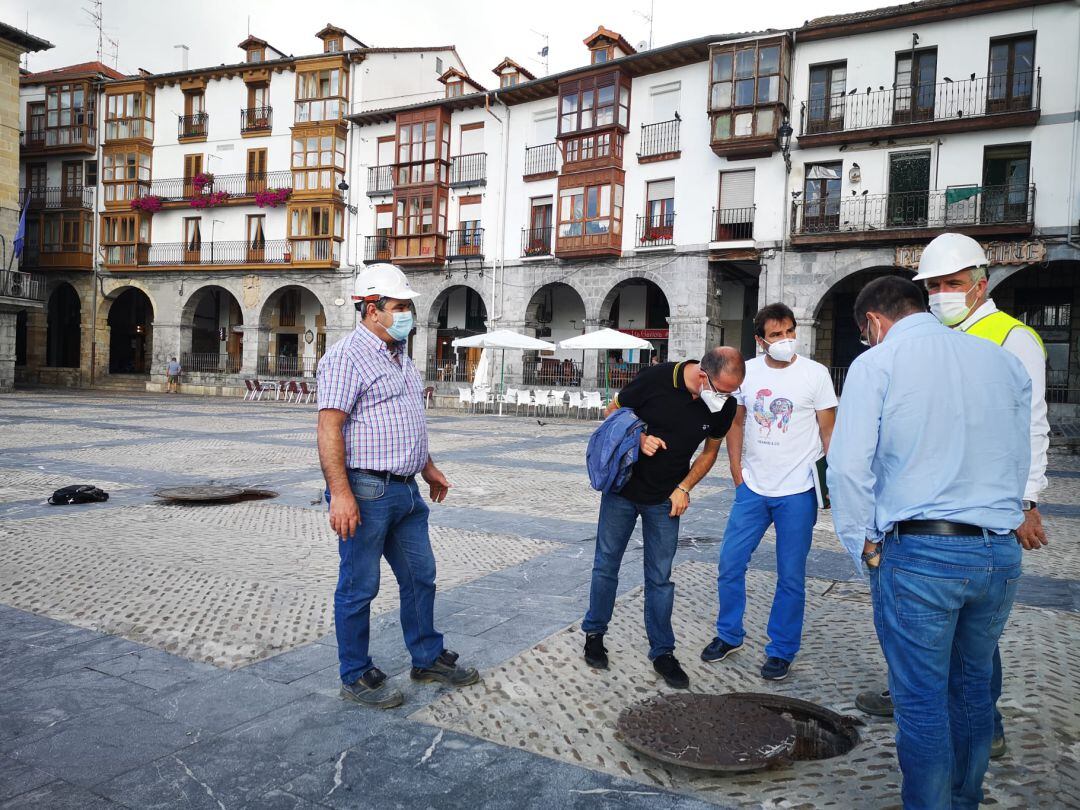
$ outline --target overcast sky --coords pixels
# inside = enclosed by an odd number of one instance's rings
[[[297,55],[319,52],[321,44],[313,35],[328,22],[341,26],[370,46],[456,45],[471,75],[489,88],[496,79],[489,71],[507,55],[541,76],[544,70],[537,53],[545,42],[534,30],[550,37],[550,72],[585,64],[584,38],[601,24],[622,34],[632,45],[648,40],[650,0],[544,0],[527,3],[508,3],[504,0],[476,0],[452,2],[429,0],[333,0],[102,0],[105,34],[119,43],[117,67],[128,74],[141,67],[155,73],[181,69],[181,52],[173,45],[188,45],[190,68],[243,61],[237,45],[250,32],[287,53]],[[660,0],[654,4],[653,45],[659,45],[711,34],[795,26],[813,17],[887,5],[889,0]],[[93,8],[92,0],[0,0],[0,19],[55,43],[55,49],[29,56],[29,68],[35,71],[96,59],[97,31],[85,9]],[[104,61],[113,66],[112,46],[106,44]]]

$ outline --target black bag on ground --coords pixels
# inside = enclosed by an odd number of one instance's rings
[[[108,493],[92,485],[71,485],[56,490],[47,502],[52,505],[62,505],[77,504],[108,501],[109,497]]]

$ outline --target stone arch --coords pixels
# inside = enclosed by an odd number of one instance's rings
[[[531,295],[526,305],[524,316],[525,333],[556,344],[586,331],[587,308],[584,298],[576,288],[565,281],[556,280],[541,285]],[[524,352],[522,359],[523,382],[527,385],[580,385],[586,360],[582,352],[557,349],[551,353]]]
[[[598,321],[607,321],[613,304],[620,294],[620,287],[630,282],[640,281],[651,283],[662,293],[668,304],[670,314],[674,315],[678,308],[679,296],[678,292],[672,285],[672,274],[664,274],[645,269],[635,269],[619,273],[610,279],[609,285],[601,297],[593,297],[589,303],[589,317]]]
[[[46,366],[57,368],[79,368],[81,362],[82,303],[75,287],[68,282],[62,282],[54,288],[48,299],[46,319]]]
[[[180,315],[181,343],[182,351],[189,354],[183,365],[190,371],[225,371],[238,374],[242,364],[244,330],[244,314],[239,298],[228,288],[220,284],[204,284],[191,293],[181,308]]]
[[[627,277],[612,286],[601,301],[599,313],[599,325],[621,330],[668,330],[672,310],[671,301],[662,286],[645,275]],[[657,354],[662,360],[667,358],[667,337],[649,337]],[[630,362],[641,362],[643,358],[634,353]]]
[[[112,306],[119,297],[131,289],[138,290],[149,300],[153,317],[156,317],[160,310],[155,297],[149,286],[140,280],[126,279],[116,281],[110,289],[99,290],[97,316],[102,319],[107,319]]]
[[[441,309],[447,299],[454,291],[464,288],[478,296],[485,314],[485,320],[492,316],[491,302],[485,292],[482,279],[473,280],[473,278],[456,278],[442,284],[434,291],[430,297],[425,293],[424,297],[418,300],[418,304],[423,301],[430,300],[426,313],[426,320],[421,317],[421,311],[417,311],[417,320],[431,326],[437,325]],[[422,308],[422,303],[418,309]]]
[[[259,334],[257,373],[261,375],[313,377],[318,360],[326,351],[326,306],[319,295],[307,286],[291,283],[283,283],[267,294],[260,307],[258,320]]]
[[[153,326],[156,309],[153,300],[142,285],[128,284],[111,292],[108,298],[102,302],[105,307],[108,336],[108,370],[110,374],[124,373],[145,375],[151,372],[153,364]]]
[[[860,334],[852,316],[852,308],[858,292],[873,279],[888,275],[911,279],[915,274],[914,270],[888,265],[875,265],[844,274],[830,285],[814,306],[812,313],[812,324],[800,324],[801,340],[806,345],[805,331],[812,326],[814,339],[813,350],[814,359],[830,368],[845,369],[865,348],[860,342]],[[797,319],[801,313],[796,312]]]
[[[489,330],[487,324],[491,313],[482,291],[482,285],[465,280],[444,285],[432,299],[425,318],[421,320],[417,333],[412,347],[414,360],[418,360],[418,353],[423,352],[422,360],[429,379],[441,382],[462,382],[472,379],[472,373],[479,361],[480,349],[454,349],[452,343],[455,338],[479,334]]]

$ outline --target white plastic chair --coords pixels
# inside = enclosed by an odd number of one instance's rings
[[[519,393],[517,389],[510,388],[498,397],[498,402],[503,405],[517,405]]]
[[[580,418],[580,410],[582,406],[582,395],[580,392],[572,391],[567,394],[568,401],[567,404],[567,415],[569,416],[570,412],[574,411],[576,416]]]
[[[597,410],[598,419],[602,413],[604,407],[603,400],[599,392],[586,392],[584,395],[584,407],[588,416],[593,410]]]
[[[479,405],[482,413],[491,400],[487,389],[477,388],[472,389],[472,402],[474,410]]]
[[[565,392],[553,390],[550,392],[548,402],[549,412],[559,415],[562,411],[565,406]]]
[[[528,410],[532,405],[533,401],[533,392],[530,390],[523,389],[518,392],[518,398],[517,402],[516,413],[520,415],[522,407],[525,407],[527,416]]]
[[[533,400],[532,405],[535,409],[535,413],[538,417],[545,414],[542,412],[545,411],[548,406],[550,391],[548,390],[536,390],[533,395]]]

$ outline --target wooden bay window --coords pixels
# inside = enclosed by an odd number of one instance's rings
[[[339,120],[343,114],[347,92],[348,77],[344,70],[338,67],[298,72],[297,77],[295,108],[295,124]]]
[[[105,130],[106,141],[140,138],[152,140],[154,136],[153,124],[154,106],[154,94],[141,91],[121,92],[106,95]]]
[[[621,250],[622,219],[624,199],[623,172],[597,171],[561,177],[557,210],[556,255],[599,253],[616,254]]]
[[[139,212],[131,212],[102,215],[102,228],[101,241],[104,248],[104,261],[106,265],[133,266],[145,262],[150,240],[150,217]]]
[[[343,238],[344,212],[342,206],[334,204],[303,204],[290,204],[289,209],[289,237],[292,263],[337,263],[340,259],[340,245]]]
[[[310,192],[328,192],[337,193],[337,186],[344,179],[346,140],[344,136],[336,127],[322,127],[316,129],[297,131],[292,138],[292,169],[294,189],[297,193]]]
[[[731,157],[746,157],[769,154],[777,149],[776,134],[787,113],[790,49],[787,38],[776,40],[745,42],[732,45],[716,46],[711,49],[709,111],[711,123],[711,140],[714,152]]]
[[[104,190],[104,201],[107,206],[120,207],[128,205],[131,200],[149,193],[151,174],[151,156],[148,151],[134,150],[107,151],[103,154],[102,179]]]

